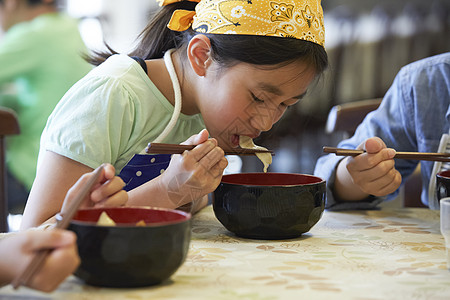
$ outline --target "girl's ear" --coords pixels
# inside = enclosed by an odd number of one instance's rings
[[[211,57],[211,44],[209,38],[202,34],[198,34],[192,38],[188,45],[187,52],[189,62],[191,66],[195,73],[199,76],[205,76],[206,72],[206,69],[210,66],[212,62]]]

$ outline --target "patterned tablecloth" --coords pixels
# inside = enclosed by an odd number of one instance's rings
[[[450,299],[450,273],[446,266],[444,240],[439,231],[439,212],[421,208],[391,209],[372,211],[324,212],[321,220],[308,233],[297,239],[274,241],[252,240],[239,238],[228,232],[215,218],[210,206],[193,217],[192,239],[188,256],[185,262],[169,281],[157,286],[135,289],[120,289],[100,288],[83,285],[74,277],[68,278],[53,294],[46,294],[22,288],[14,292],[10,286],[0,289],[0,299],[183,299],[247,299],[251,300],[294,299],[352,299],[356,300],[399,299]]]

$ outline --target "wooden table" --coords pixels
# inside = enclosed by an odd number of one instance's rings
[[[357,300],[398,299],[450,299],[450,273],[446,266],[444,240],[439,231],[439,212],[421,208],[384,209],[379,211],[324,212],[321,220],[305,235],[296,239],[276,241],[254,240],[239,238],[228,232],[215,218],[210,206],[193,217],[192,239],[188,256],[185,262],[169,281],[157,286],[135,289],[114,289],[93,287],[81,284],[75,277],[70,277],[53,294],[46,294],[22,288],[14,292],[10,286],[0,289],[0,300],[15,296],[19,299],[112,299],[248,299],[253,300],[292,299],[352,299]]]

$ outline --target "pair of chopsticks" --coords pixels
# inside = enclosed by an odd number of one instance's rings
[[[103,169],[103,164],[95,170],[93,175],[86,184],[82,187],[81,191],[77,194],[67,207],[68,208],[63,207],[62,211],[56,215],[57,222],[55,228],[66,229],[86,196],[97,181]],[[46,258],[51,253],[52,249],[43,249],[36,252],[36,253],[28,265],[22,273],[17,277],[13,280],[12,285],[15,290],[21,285],[28,285],[35,274],[42,266]]]
[[[149,143],[145,150],[149,154],[181,154],[187,150],[192,150],[197,145],[182,145],[178,144],[156,143]],[[257,153],[270,153],[272,156],[275,155],[272,150],[252,149],[236,148],[238,149],[229,150],[225,151],[225,155],[254,155]]]
[[[399,159],[420,160],[427,161],[431,161],[450,162],[450,153],[441,153],[419,152],[396,152],[394,158]],[[365,150],[346,149],[342,148],[328,147],[323,147],[323,152],[328,153],[334,153],[339,156],[356,156],[365,153]]]

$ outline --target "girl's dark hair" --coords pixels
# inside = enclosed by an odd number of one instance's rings
[[[321,74],[328,66],[328,59],[325,49],[321,46],[315,43],[294,38],[266,37],[247,35],[205,34],[211,40],[212,54],[212,58],[223,67],[230,67],[240,62],[256,65],[286,65],[292,62],[300,59],[308,64],[315,69],[317,74]],[[177,48],[185,49],[190,39],[197,34],[191,29],[180,32],[170,30],[167,26],[171,17],[173,12],[177,9],[194,10],[197,3],[186,1],[181,1],[163,7],[159,12],[155,14],[151,21],[139,36],[140,41],[137,46],[129,55],[136,56],[146,59],[151,59],[162,58],[165,52],[172,48]],[[96,52],[88,58],[89,62],[95,65],[99,65],[110,56],[117,53],[107,45],[109,52]],[[181,51],[182,55],[185,55],[186,51]]]

